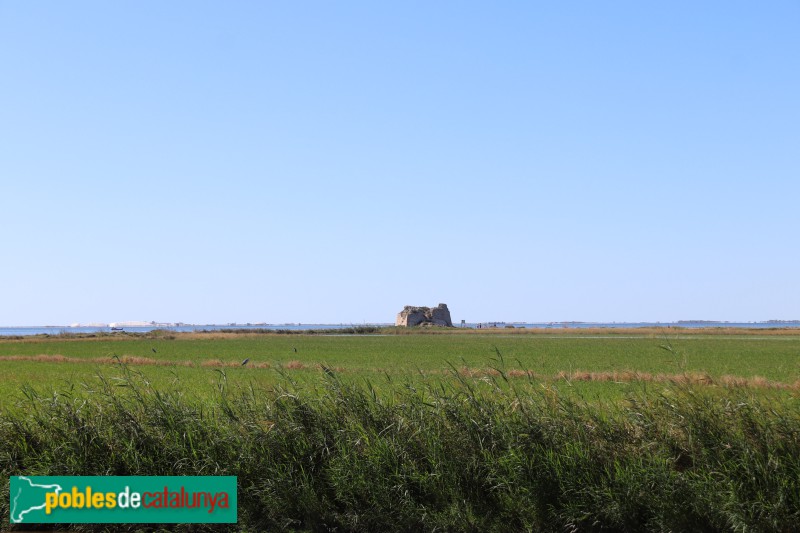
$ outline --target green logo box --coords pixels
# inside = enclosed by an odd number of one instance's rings
[[[237,478],[233,476],[11,476],[10,481],[10,523],[237,523]]]

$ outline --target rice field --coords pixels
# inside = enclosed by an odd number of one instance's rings
[[[0,340],[0,371],[5,378],[0,384],[0,405],[19,397],[20,386],[55,387],[65,382],[93,382],[98,372],[111,372],[120,362],[144,370],[151,379],[168,384],[176,380],[200,396],[216,378],[215,369],[225,368],[230,381],[268,386],[283,372],[290,371],[299,378],[318,375],[323,366],[334,369],[346,378],[380,380],[386,375],[413,379],[447,376],[454,370],[473,377],[497,373],[502,358],[503,369],[511,379],[532,377],[541,381],[557,381],[577,386],[589,382],[607,383],[606,387],[591,389],[618,397],[621,384],[635,382],[676,383],[694,382],[720,386],[733,385],[793,390],[800,386],[800,334],[787,335],[781,330],[743,334],[708,334],[692,331],[563,332],[539,334],[499,331],[484,333],[468,332],[407,334],[392,334],[394,327],[381,335],[169,334],[158,333],[148,336],[119,335],[90,338],[59,337]]]
[[[1,527],[8,527],[8,475],[236,475],[239,479],[239,530],[257,531],[792,531],[800,521],[800,336],[794,331],[743,332],[641,331],[612,332],[398,331],[390,328],[375,335],[208,334],[0,339],[0,510]],[[70,529],[96,531],[104,527],[72,525]],[[187,524],[183,530],[216,530]]]

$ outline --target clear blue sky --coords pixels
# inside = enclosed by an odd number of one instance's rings
[[[389,322],[404,305],[449,304],[454,320],[592,321],[755,320],[800,318],[800,5],[797,1],[641,2],[286,2],[246,1],[36,2],[0,0],[0,326],[145,320],[205,323],[250,322]]]

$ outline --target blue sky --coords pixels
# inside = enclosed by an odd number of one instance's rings
[[[0,302],[0,326],[147,320],[201,323],[254,322],[390,322],[403,305],[449,304],[454,320],[585,321],[759,320],[800,318],[800,208],[800,5],[796,2],[319,2],[0,2]]]

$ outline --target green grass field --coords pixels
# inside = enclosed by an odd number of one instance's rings
[[[503,368],[512,377],[520,377],[521,371],[532,371],[539,380],[572,379],[572,384],[589,379],[606,384],[580,387],[617,397],[620,382],[636,381],[635,372],[644,380],[684,374],[705,375],[718,382],[725,376],[792,386],[800,379],[800,335],[709,335],[681,332],[576,335],[564,334],[554,335],[508,334],[500,330],[494,333],[345,336],[339,335],[180,335],[173,337],[64,338],[0,340],[0,371],[5,378],[0,384],[0,401],[6,403],[17,396],[22,384],[51,388],[70,383],[93,382],[98,372],[113,375],[115,356],[138,368],[157,384],[178,383],[199,395],[219,377],[216,369],[224,368],[230,382],[269,384],[279,377],[278,368],[301,378],[318,375],[322,365],[332,368],[347,378],[366,378],[380,383],[386,374],[395,377],[445,376],[454,368],[479,373],[499,366],[498,351],[503,357]],[[239,366],[245,358],[250,358],[247,366]]]
[[[383,335],[209,334],[1,339],[0,349],[0,527],[8,526],[8,475],[237,475],[240,489],[239,530],[252,531],[792,531],[800,521],[800,332],[680,331],[547,332],[395,331],[390,328]],[[70,529],[97,531],[104,527],[71,525]],[[185,531],[218,529],[186,526]]]

